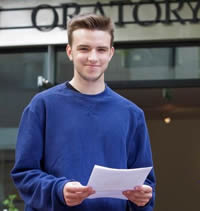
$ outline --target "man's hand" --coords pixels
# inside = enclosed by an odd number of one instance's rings
[[[152,197],[152,188],[150,186],[146,185],[144,185],[136,187],[132,190],[128,190],[123,192],[123,193],[128,199],[129,200],[134,203],[138,206],[144,206],[149,202]]]
[[[90,187],[81,185],[79,182],[70,182],[66,183],[63,189],[63,193],[65,201],[68,206],[73,206],[81,204],[83,200],[89,196],[90,195],[95,193],[95,191]]]

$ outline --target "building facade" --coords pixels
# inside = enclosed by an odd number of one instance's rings
[[[200,145],[198,133],[200,122],[200,2],[196,0],[187,1],[153,0],[131,0],[123,1],[117,0],[113,1],[103,0],[99,1],[89,0],[79,0],[75,1],[65,0],[36,0],[32,1],[20,0],[1,0],[0,5],[0,142],[0,201],[4,200],[9,194],[17,193],[15,188],[9,176],[9,172],[13,165],[17,131],[21,114],[25,106],[36,93],[47,88],[71,79],[73,72],[73,68],[65,53],[65,47],[67,43],[67,20],[77,14],[92,12],[110,17],[115,24],[115,54],[105,76],[106,81],[111,87],[143,108],[145,112],[148,123],[158,184],[157,188],[156,211],[182,210],[182,211],[198,209],[198,199],[200,187],[199,180],[200,176],[199,163]],[[23,203],[17,195],[16,206],[23,210]],[[171,118],[171,124],[162,123],[165,117]],[[1,210],[4,205],[0,205]]]

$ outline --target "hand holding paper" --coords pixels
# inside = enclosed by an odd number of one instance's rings
[[[151,200],[153,192],[152,187],[148,185],[140,185],[142,186],[137,186],[137,187],[131,190],[125,191],[123,193],[127,198],[130,201],[134,203],[138,206],[144,206]]]
[[[63,194],[65,202],[68,206],[75,206],[81,204],[83,200],[89,196],[90,195],[94,193],[94,192],[91,187],[84,186],[80,183],[76,181],[74,181],[66,183],[63,189]]]
[[[89,198],[98,198],[105,197],[118,198],[127,200],[127,199],[122,193],[123,191],[133,189],[134,187],[143,185],[144,182],[152,167],[133,169],[118,169],[108,168],[96,165],[95,165],[92,172],[87,185],[91,187],[97,192],[88,197]]]

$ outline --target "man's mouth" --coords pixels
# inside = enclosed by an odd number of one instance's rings
[[[99,67],[100,65],[87,64],[84,66],[95,67]]]

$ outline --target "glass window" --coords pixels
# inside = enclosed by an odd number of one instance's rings
[[[24,107],[28,104],[31,99],[39,90],[37,86],[37,78],[39,75],[43,75],[47,67],[47,51],[44,49],[32,50],[21,50],[14,52],[11,50],[0,50],[0,119],[0,185],[0,201],[3,201],[10,194],[18,194],[14,186],[10,177],[10,171],[14,164],[14,158],[17,132],[20,119]],[[23,204],[18,195],[17,200],[19,209],[21,205],[21,211]],[[1,202],[0,209],[3,209]]]
[[[183,79],[200,79],[200,47],[177,47],[175,48],[147,48],[125,49],[116,49],[115,53],[111,61],[108,69],[105,74],[105,80],[110,81],[135,80],[160,80]]]
[[[58,47],[56,50],[56,83],[60,83],[64,82],[68,80],[71,80],[73,76],[73,64],[69,59],[66,53],[65,48],[66,47]]]
[[[178,47],[180,48],[176,48],[175,59],[174,71],[175,73],[174,77],[177,79],[200,79],[200,47]]]
[[[137,49],[116,49],[115,53],[113,57],[109,66],[108,70],[105,75],[105,79],[109,81],[116,80],[147,80],[166,79],[170,77],[170,62],[171,64],[170,58],[171,54],[170,53],[170,49],[164,48],[141,48]]]

